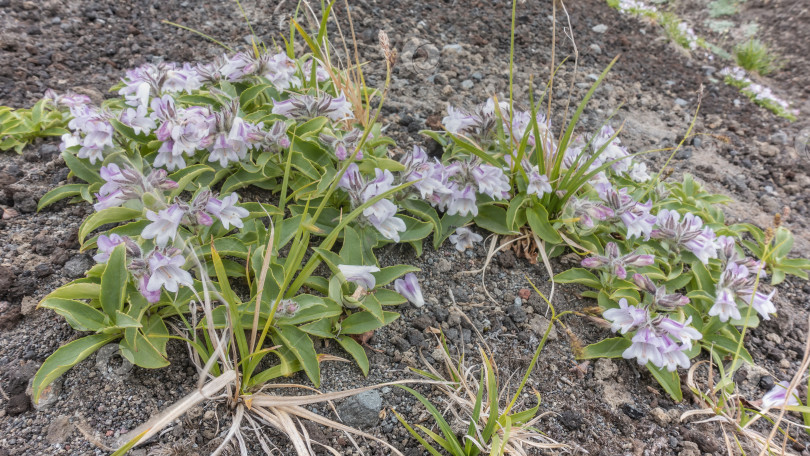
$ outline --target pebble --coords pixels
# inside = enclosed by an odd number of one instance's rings
[[[467,79],[467,80],[462,81],[461,85],[462,89],[468,90],[473,88],[474,84],[472,80]]]
[[[608,30],[608,26],[603,24],[601,24],[594,26],[592,29],[593,32],[598,33],[604,33]]]
[[[601,380],[605,380],[612,377],[618,373],[618,368],[613,360],[606,358],[600,358],[595,363],[593,372],[596,379]]]
[[[686,106],[688,103],[689,102],[681,98],[676,98],[674,101],[674,103],[680,106]]]
[[[592,53],[596,55],[600,55],[602,53],[602,49],[601,48],[598,44],[594,43],[589,46],[589,47]]]
[[[379,421],[379,414],[382,407],[382,397],[377,390],[369,390],[345,399],[338,405],[337,409],[340,417],[345,424],[352,427],[363,428],[370,428],[377,425]]]
[[[444,258],[443,258],[441,259],[440,259],[437,265],[437,271],[441,273],[445,273],[450,271],[452,269],[452,265],[451,262]]]
[[[75,255],[65,263],[63,270],[64,274],[71,278],[77,278],[82,277],[85,273],[92,265],[92,261],[85,255]]]

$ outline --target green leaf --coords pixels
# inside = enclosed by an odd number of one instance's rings
[[[553,280],[557,283],[576,283],[588,286],[589,287],[598,289],[601,288],[601,283],[595,275],[589,271],[583,268],[572,268],[556,275]]]
[[[541,204],[536,204],[531,208],[526,210],[526,214],[529,225],[534,233],[543,240],[552,244],[558,244],[562,243],[562,239],[558,232],[554,229],[549,220],[549,215],[545,208]]]
[[[710,349],[718,350],[725,353],[733,355],[737,352],[738,342],[726,336],[719,334],[706,334],[701,341],[701,343],[707,350]],[[740,358],[752,365],[754,364],[753,358],[744,346],[740,346]]]
[[[129,277],[129,273],[126,267],[126,244],[121,244],[115,247],[108,260],[103,274],[101,279],[100,296],[101,304],[104,311],[111,320],[115,321],[116,312],[122,310],[126,297],[126,289]]]
[[[478,215],[474,217],[475,223],[480,227],[494,233],[504,235],[517,234],[507,226],[507,212],[502,208],[491,204],[479,207]]]
[[[37,403],[42,392],[49,384],[69,369],[83,360],[104,345],[118,337],[120,335],[108,334],[95,334],[78,339],[62,346],[49,356],[37,372],[32,383],[32,400]]]
[[[136,134],[133,128],[126,125],[115,119],[109,119],[110,124],[112,125],[115,130],[123,136],[139,144],[146,145],[149,141],[149,137],[146,135],[140,135]]]
[[[121,354],[130,362],[140,367],[154,369],[167,366],[169,362],[153,343],[150,339],[144,336],[138,328],[126,328],[126,336],[119,344],[121,350]]]
[[[55,290],[42,299],[39,305],[45,307],[50,299],[58,298],[71,299],[98,299],[101,293],[100,284],[98,283],[88,281],[89,279],[83,278],[67,284]]]
[[[68,184],[56,188],[46,193],[38,202],[37,211],[39,211],[48,206],[60,200],[80,195],[82,189],[88,185],[86,184]]]
[[[630,347],[632,343],[629,339],[622,337],[616,337],[612,338],[609,338],[597,343],[586,346],[578,359],[611,358],[620,358],[625,350]]]
[[[364,375],[367,376],[369,371],[369,360],[363,347],[350,337],[338,336],[336,339],[343,349],[347,352],[354,358]]]
[[[376,288],[378,288],[387,285],[396,279],[401,277],[408,273],[417,272],[421,271],[417,267],[406,265],[396,265],[383,268],[379,271],[371,274],[376,278]]]
[[[74,300],[61,298],[50,298],[43,301],[39,306],[53,310],[58,314],[66,318],[73,328],[79,330],[97,332],[107,327],[106,317],[103,313],[86,303]]]
[[[84,162],[67,150],[62,152],[62,156],[72,173],[81,179],[88,183],[102,183],[104,182],[97,171],[91,168]]]
[[[169,179],[177,183],[178,187],[171,191],[170,196],[175,197],[179,195],[184,191],[193,191],[197,188],[188,188],[198,177],[205,173],[213,173],[216,171],[212,167],[202,164],[197,164],[182,169],[170,175]]]
[[[127,221],[142,215],[142,211],[125,207],[112,207],[97,212],[88,217],[82,224],[79,229],[79,241],[83,244],[87,235],[102,225]]]
[[[312,341],[306,333],[297,327],[289,325],[279,325],[279,327],[273,329],[283,343],[294,355],[301,364],[306,374],[316,387],[320,387],[320,374],[318,358]]]
[[[651,374],[670,396],[674,401],[679,402],[683,400],[683,394],[681,389],[680,380],[677,372],[670,372],[663,368],[659,368],[650,362],[647,367]]]
[[[341,333],[346,334],[360,334],[378,329],[394,321],[400,316],[398,313],[385,311],[383,313],[383,323],[379,320],[371,313],[367,311],[361,311],[352,314],[341,322]]]

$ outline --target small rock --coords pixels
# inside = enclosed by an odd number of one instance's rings
[[[69,436],[73,433],[74,428],[68,416],[59,416],[53,420],[48,427],[46,436],[46,440],[51,444],[57,444],[65,442]]]
[[[768,375],[761,377],[759,381],[759,386],[764,389],[767,390],[771,390],[774,386],[775,385],[773,377],[769,375]]]
[[[671,423],[678,420],[680,415],[679,411],[675,409],[668,411],[666,411],[660,407],[656,407],[650,411],[650,415],[652,415],[653,419],[662,427],[667,427]]]
[[[133,364],[120,354],[120,346],[116,343],[112,343],[106,345],[99,349],[96,355],[96,368],[99,370],[103,377],[109,380],[122,380],[127,377],[133,368]]]
[[[83,276],[86,271],[92,267],[92,261],[85,255],[75,255],[65,263],[63,270],[64,274],[71,278],[78,278]]]
[[[15,276],[11,268],[7,266],[0,266],[0,296],[4,296],[12,287],[15,281]]]
[[[686,106],[688,103],[687,101],[681,98],[676,98],[674,101],[675,104],[684,107],[682,106]]]
[[[558,419],[562,425],[566,428],[571,431],[576,430],[580,428],[584,422],[583,416],[578,412],[571,410],[566,410],[561,413],[558,417]]]
[[[596,55],[600,55],[602,53],[602,49],[601,48],[598,44],[594,43],[589,46],[589,47],[592,53]]]
[[[23,315],[28,315],[34,312],[37,306],[38,302],[36,299],[30,296],[24,296],[21,302],[21,306],[20,311]]]
[[[599,380],[605,380],[612,377],[618,373],[618,368],[615,363],[615,362],[610,359],[606,358],[601,358],[596,361],[594,368],[594,377]]]
[[[529,323],[531,330],[535,332],[538,337],[542,337],[547,329],[550,323],[548,319],[543,316],[538,314],[533,316]],[[558,339],[558,335],[556,331],[556,328],[552,327],[548,337],[548,341],[554,341]]]
[[[604,24],[598,24],[592,28],[592,31],[596,33],[604,33],[608,30],[608,26]]]
[[[379,392],[375,390],[370,390],[358,394],[342,401],[338,408],[338,412],[343,422],[349,426],[361,428],[370,428],[377,425],[379,421],[379,414],[382,407],[382,398]]]
[[[9,415],[13,416],[21,414],[25,412],[29,409],[30,402],[28,397],[25,393],[22,393],[11,396],[9,399],[6,406],[5,412]]]
[[[774,145],[759,142],[755,142],[755,148],[758,149],[760,154],[765,157],[772,157],[776,156],[779,152],[779,147]]]
[[[518,295],[523,301],[528,300],[531,295],[531,290],[524,288],[523,288],[519,290]]]
[[[462,81],[461,85],[462,89],[468,90],[473,88],[474,84],[472,80],[467,79],[467,80]]]
[[[0,329],[4,330],[11,329],[22,317],[19,305],[13,305],[6,301],[0,301]]]
[[[676,153],[674,158],[680,160],[687,160],[691,158],[693,153],[692,148],[688,147],[683,147]]]
[[[624,404],[621,408],[624,413],[631,418],[635,420],[639,420],[645,416],[643,412],[628,404]]]
[[[40,410],[45,409],[56,403],[62,391],[64,377],[59,377],[41,390],[37,403],[33,403],[33,376],[29,381],[26,393],[31,399],[32,404],[35,409]]]
[[[49,263],[41,263],[36,265],[34,269],[34,273],[37,277],[41,278],[49,276],[53,273],[53,269]]]
[[[437,266],[437,271],[441,273],[445,273],[449,272],[452,268],[452,266],[451,262],[446,259],[442,258],[438,263]]]
[[[682,442],[683,450],[678,453],[678,456],[702,456],[698,447],[694,442],[685,441]]]

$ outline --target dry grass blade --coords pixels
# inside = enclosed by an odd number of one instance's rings
[[[166,426],[189,410],[202,402],[232,383],[236,381],[236,372],[232,370],[228,370],[223,373],[209,382],[200,389],[189,394],[174,404],[135,429],[120,437],[117,443],[119,447],[124,445],[135,437],[138,440],[135,446],[140,445],[159,432]]]

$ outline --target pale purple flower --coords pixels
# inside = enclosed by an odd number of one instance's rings
[[[150,210],[146,210],[146,216],[152,223],[145,227],[141,235],[145,239],[155,239],[156,245],[162,248],[165,247],[168,242],[176,237],[179,225],[185,214],[185,212],[178,204],[174,204],[156,213]]]
[[[157,126],[155,120],[147,115],[147,107],[141,103],[137,108],[128,107],[121,112],[119,119],[120,122],[132,128],[135,134],[140,134],[149,135]]]
[[[128,199],[124,194],[124,193],[121,189],[117,189],[105,195],[98,193],[95,194],[98,202],[94,204],[94,210],[99,211],[113,207],[118,207],[125,203]]]
[[[467,130],[475,124],[475,122],[472,116],[463,111],[450,106],[447,107],[448,115],[442,119],[442,124],[449,133],[454,134],[461,134],[466,133]]]
[[[610,242],[605,245],[605,255],[593,255],[582,260],[581,265],[588,268],[601,268],[605,269],[620,279],[625,279],[627,275],[626,266],[633,266],[638,267],[654,265],[655,257],[652,255],[631,253],[627,255],[622,256],[616,243]]]
[[[776,293],[776,290],[772,290],[769,294],[762,293],[757,290],[754,294],[753,289],[745,289],[738,292],[738,297],[744,302],[751,305],[760,315],[765,320],[770,320],[769,314],[772,314],[776,313],[776,308],[772,301],[772,299]]]
[[[762,397],[762,408],[767,409],[776,407],[791,406],[797,406],[801,405],[800,399],[795,389],[791,390],[791,394],[788,398],[788,390],[790,386],[790,383],[786,381],[780,381],[767,393]]]
[[[477,243],[483,240],[482,236],[465,227],[458,227],[455,232],[456,233],[449,236],[449,240],[453,243],[455,248],[460,252],[464,251],[468,248],[472,248]]]
[[[463,189],[454,191],[451,199],[447,206],[447,215],[454,215],[458,214],[464,216],[471,213],[474,217],[478,215],[478,210],[476,193],[471,184],[467,184]]]
[[[646,164],[641,162],[637,162],[633,164],[633,165],[628,174],[628,175],[633,181],[641,183],[649,181],[651,177],[648,173]]]
[[[308,60],[303,64],[302,69],[305,78],[309,78],[312,73],[312,69],[313,63],[316,68],[315,72],[316,82],[324,82],[330,80],[330,75],[317,59],[312,58]]]
[[[124,175],[118,165],[114,163],[111,163],[105,166],[101,166],[99,170],[100,177],[105,180],[105,184],[100,188],[99,193],[102,195],[108,195],[130,183],[130,179]]]
[[[362,132],[358,129],[354,129],[340,137],[332,136],[324,133],[320,134],[319,139],[333,149],[338,160],[345,160],[354,154],[357,144]],[[355,160],[362,160],[363,158],[362,148],[356,152]]]
[[[676,371],[678,367],[686,369],[690,367],[690,361],[688,357],[684,352],[686,348],[677,344],[671,340],[668,336],[665,335],[660,338],[661,342],[659,349],[662,364],[657,367],[665,367],[670,372]]]
[[[61,136],[60,151],[64,152],[67,149],[75,146],[79,146],[81,143],[81,138],[79,134],[75,133],[67,133]]]
[[[93,258],[97,263],[105,263],[116,246],[124,243],[126,241],[119,235],[114,233],[109,236],[103,234],[99,236],[97,240],[98,252]]]
[[[619,300],[619,308],[614,308],[608,309],[603,312],[603,317],[607,320],[611,322],[611,327],[612,331],[624,334],[637,328],[645,324],[649,319],[649,314],[646,309],[637,307],[632,305],[628,305],[627,301],[624,297]]]
[[[184,258],[180,253],[173,254],[174,252],[164,254],[156,250],[149,257],[148,264],[151,273],[146,286],[146,290],[152,292],[157,292],[163,287],[169,292],[177,292],[180,284],[192,288],[193,282],[191,275],[181,267],[186,263]]]
[[[288,100],[280,101],[275,102],[271,113],[278,114],[292,118],[313,118],[321,116],[325,116],[334,121],[348,120],[353,118],[353,113],[351,104],[342,93],[336,98],[322,92],[318,97],[301,94],[292,94]]]
[[[695,255],[702,263],[707,264],[710,258],[717,258],[717,247],[715,243],[715,232],[708,227],[704,227],[701,218],[691,213],[684,215],[682,221],[680,215],[676,210],[661,209],[657,216],[657,228],[651,232],[651,236],[658,239],[664,239],[685,247]]]
[[[532,194],[536,195],[538,198],[542,198],[544,194],[552,192],[552,187],[550,184],[548,176],[540,174],[537,167],[534,166],[527,170],[527,173],[529,181],[526,192],[531,195]]]
[[[371,220],[372,225],[386,238],[398,242],[400,241],[400,237],[399,233],[406,231],[407,227],[405,223],[402,219],[392,216],[391,216],[381,221]]]
[[[237,193],[233,193],[221,199],[211,197],[208,201],[206,206],[206,210],[221,221],[223,225],[226,229],[230,229],[231,225],[240,229],[244,227],[242,219],[248,216],[249,212],[245,209],[236,205],[239,197]]]
[[[677,338],[687,350],[692,348],[692,340],[699,340],[702,338],[702,334],[693,327],[691,326],[692,317],[690,316],[682,323],[667,317],[661,317],[654,322],[655,326],[659,329]]]
[[[376,278],[371,274],[374,272],[380,272],[379,268],[375,266],[351,265],[337,265],[340,272],[348,282],[352,282],[369,290],[373,290],[376,284]]]
[[[487,195],[494,199],[503,199],[508,198],[511,187],[509,183],[509,179],[503,171],[503,170],[494,166],[486,164],[481,164],[471,169],[471,174],[477,185],[479,193]]]
[[[417,307],[422,307],[425,302],[423,298],[422,291],[417,278],[414,273],[408,273],[402,278],[394,281],[394,289],[403,296],[410,302]]]
[[[663,346],[664,342],[650,327],[643,327],[637,331],[631,340],[632,344],[622,354],[623,358],[628,359],[636,359],[639,365],[645,365],[649,362],[658,367],[664,367],[664,359],[659,348]]]
[[[147,287],[151,277],[147,274],[143,274],[139,280],[138,289],[139,291],[149,303],[157,303],[160,299],[161,293],[160,289],[153,291],[149,291]]]
[[[652,295],[653,299],[652,304],[656,307],[666,310],[672,310],[685,305],[690,302],[689,298],[679,293],[667,293],[666,285],[657,286],[647,277],[641,274],[635,274],[632,279],[642,290]]]
[[[173,141],[169,140],[161,145],[153,162],[154,167],[165,168],[170,171],[177,169],[181,169],[185,168],[186,164],[182,154],[178,155],[173,154]]]
[[[626,238],[640,237],[644,234],[644,239],[648,239],[653,228],[656,218],[649,213],[652,207],[651,199],[644,203],[636,203],[631,209],[621,213],[619,217],[626,227],[627,231]]]
[[[741,315],[737,306],[734,293],[729,288],[723,288],[717,290],[715,301],[708,314],[711,316],[717,316],[723,323],[731,319],[737,320],[741,318]]]

